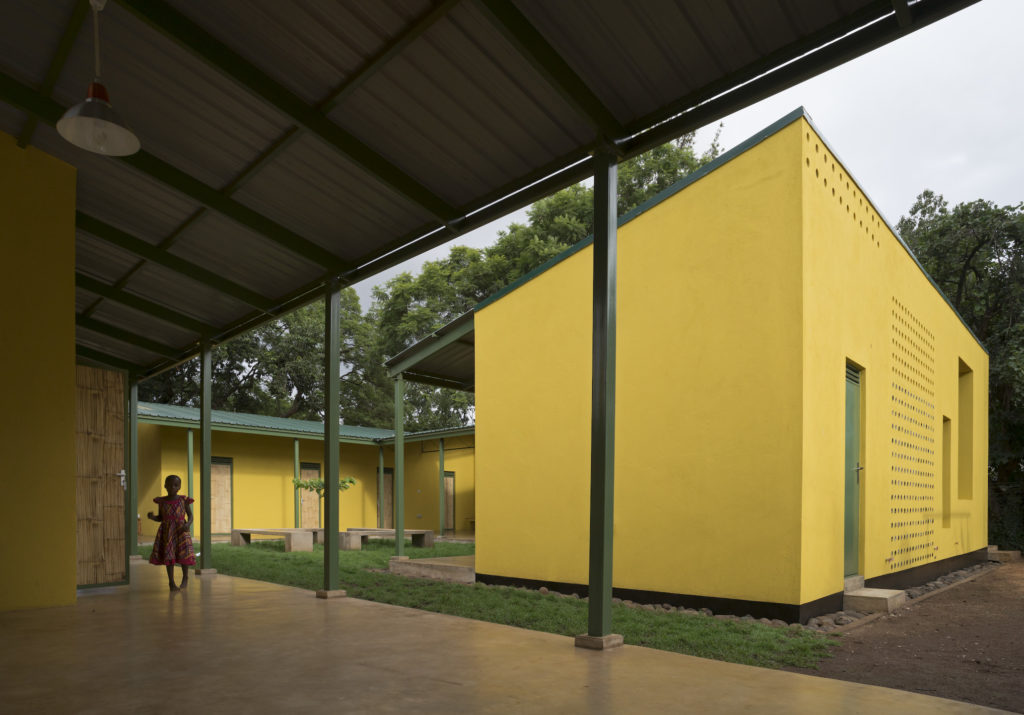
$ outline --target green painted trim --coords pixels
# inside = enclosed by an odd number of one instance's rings
[[[513,4],[504,0],[481,0],[478,4],[493,25],[505,38],[563,98],[599,132],[610,140],[623,135],[623,127],[587,84],[573,70],[563,57]]]
[[[307,104],[299,97],[220,41],[202,27],[161,0],[118,0],[122,5],[143,21],[229,79],[289,117],[382,183],[438,218],[447,221],[458,217],[454,208],[350,133]]]
[[[300,455],[300,451],[299,438],[293,439],[293,480],[299,480],[301,476]],[[301,528],[301,497],[299,489],[296,485],[293,490],[294,494],[293,498],[294,506],[294,528]]]
[[[213,431],[291,438],[323,440],[322,434],[299,431],[280,430],[220,424],[215,422],[212,427]],[[198,420],[193,420],[163,417],[155,417],[142,415],[139,420],[144,423],[164,426],[189,428],[197,424]],[[376,444],[381,440],[377,438],[339,437],[339,444],[368,445]]]
[[[211,484],[212,444],[211,421],[212,398],[211,385],[212,350],[210,342],[204,339],[201,346],[200,407],[200,509],[201,516],[200,539],[201,554],[199,561],[200,570],[213,568],[212,553],[212,537],[211,510],[212,491]]]
[[[475,435],[475,426],[471,427],[429,431],[427,432],[405,433],[403,440],[405,443],[409,443],[429,441],[443,437],[471,436]],[[375,440],[376,444],[387,445],[393,445],[395,441],[393,437],[383,439]]]
[[[402,375],[398,374],[395,378],[394,385],[394,418],[395,422],[394,459],[394,526],[396,533],[396,556],[404,556],[404,508],[405,504],[404,491],[404,416],[404,380]]]
[[[125,360],[108,355],[100,351],[83,346],[76,346],[76,355],[91,361],[101,367],[108,368],[115,368],[121,371],[136,373],[142,369],[140,366]]]
[[[76,325],[127,344],[167,357],[176,357],[180,356],[180,351],[172,346],[139,336],[132,332],[123,330],[107,323],[92,318],[79,315],[75,320]]]
[[[330,591],[339,590],[338,552],[339,548],[339,511],[340,499],[339,490],[340,449],[338,445],[340,418],[339,398],[340,384],[340,284],[334,281],[327,289],[325,296],[325,323],[324,330],[325,376],[324,393],[325,397],[324,446],[324,520],[324,590]]]
[[[588,635],[603,636],[611,633],[614,506],[615,403],[616,393],[617,231],[617,160],[613,153],[598,153],[595,157],[594,194],[593,309],[592,353],[592,406],[590,452],[589,570]]]
[[[216,334],[217,328],[151,301],[132,295],[103,282],[81,273],[75,272],[75,286],[107,299],[117,302],[162,320],[198,334]]]
[[[63,69],[86,18],[90,13],[90,3],[86,0],[77,0],[72,11],[67,24],[52,58],[46,75],[38,87],[40,93],[45,96],[50,96]],[[18,146],[24,147],[29,145],[39,120],[34,115],[30,115],[17,139]]]
[[[438,532],[440,536],[445,536],[445,495],[444,442],[444,438],[439,438],[439,528]]]
[[[76,226],[82,231],[144,259],[160,265],[257,309],[265,311],[274,308],[274,301],[239,284],[225,278],[220,274],[167,252],[160,247],[149,243],[115,227],[80,211],[76,211]],[[177,351],[169,357],[177,357]]]
[[[377,489],[377,526],[382,528],[382,508],[383,504],[382,500],[384,469],[384,450],[383,446],[378,446],[378,453]]]
[[[131,474],[131,458],[130,451],[132,443],[131,438],[132,421],[131,416],[131,397],[132,373],[124,373],[122,377],[123,402],[122,406],[123,412],[123,473],[127,476]],[[130,581],[130,555],[134,553],[129,535],[135,532],[137,527],[132,522],[132,514],[136,513],[137,499],[134,506],[129,496],[130,489],[126,488],[124,497],[123,512],[125,533],[124,566],[125,577]]]
[[[187,482],[188,496],[194,498],[194,431],[188,428],[187,433]],[[190,534],[194,534],[194,521],[188,525]]]

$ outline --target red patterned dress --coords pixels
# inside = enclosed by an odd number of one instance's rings
[[[174,497],[158,497],[153,500],[159,507],[160,524],[154,542],[149,562],[158,565],[195,565],[195,555],[191,536],[187,522],[186,504],[192,504],[194,499],[179,495]]]

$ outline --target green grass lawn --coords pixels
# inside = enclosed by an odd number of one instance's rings
[[[587,606],[586,601],[517,588],[459,584],[403,577],[384,572],[395,547],[393,540],[371,540],[362,551],[343,551],[339,553],[340,584],[352,597],[569,636],[586,632]],[[649,611],[616,604],[613,608],[613,631],[624,635],[625,643],[736,663],[776,668],[786,666],[812,667],[829,655],[835,640],[808,631],[771,627],[759,623],[723,621],[700,615]],[[258,541],[247,547],[234,547],[227,544],[213,544],[213,565],[220,573],[313,590],[322,587],[323,546],[315,545],[314,552],[284,552],[283,541]],[[410,559],[474,554],[474,544],[440,543],[429,549],[405,547]],[[151,547],[139,547],[139,553],[148,558]]]

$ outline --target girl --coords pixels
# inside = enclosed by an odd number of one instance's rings
[[[163,482],[169,496],[153,498],[159,507],[158,515],[148,511],[147,517],[160,523],[154,542],[149,562],[153,564],[165,564],[171,592],[179,590],[173,579],[173,564],[181,564],[182,570],[181,589],[188,585],[188,571],[186,567],[195,565],[195,556],[189,528],[193,520],[191,504],[195,501],[190,497],[177,495],[182,485],[178,475],[169,475]]]

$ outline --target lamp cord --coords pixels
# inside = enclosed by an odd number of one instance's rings
[[[95,81],[99,81],[101,75],[100,66],[99,22],[99,13],[105,5],[106,0],[91,0],[91,4],[93,15],[94,52]]]

